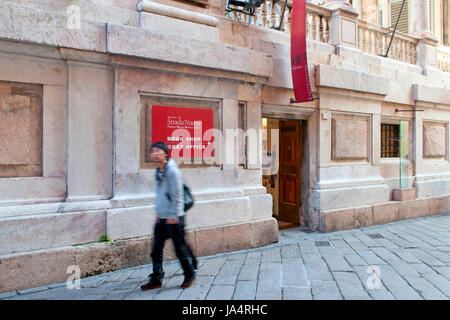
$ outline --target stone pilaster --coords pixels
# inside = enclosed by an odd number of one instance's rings
[[[437,68],[437,51],[438,39],[433,36],[430,30],[429,11],[429,0],[410,0],[411,12],[410,10],[411,22],[411,34],[421,38],[417,47],[417,65],[422,66],[426,75],[428,68]]]
[[[332,13],[330,25],[330,44],[337,46],[346,46],[348,47],[357,48],[358,44],[358,26],[357,22],[358,14],[356,10],[352,6],[349,2],[345,1],[325,1],[324,7],[328,9],[332,10]]]

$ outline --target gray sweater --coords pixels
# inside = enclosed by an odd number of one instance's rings
[[[183,192],[183,182],[182,175],[176,163],[171,159],[169,159],[162,173],[158,173],[158,167],[155,172],[156,184],[156,214],[163,219],[172,218],[174,219],[185,214],[184,209]]]

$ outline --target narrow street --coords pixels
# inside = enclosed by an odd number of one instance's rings
[[[68,289],[64,283],[0,294],[0,298],[13,300],[44,299],[89,299],[172,300],[257,299],[261,300],[278,299],[450,299],[450,213],[444,214],[353,230],[330,233],[306,232],[300,228],[280,230],[280,242],[266,247],[199,258],[200,265],[196,283],[190,288],[184,290],[179,288],[183,277],[178,261],[167,261],[164,265],[166,275],[161,289],[143,292],[139,288],[151,271],[151,265],[145,265],[81,279],[81,289]]]

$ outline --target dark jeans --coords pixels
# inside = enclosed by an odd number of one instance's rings
[[[184,272],[185,279],[191,279],[194,275],[194,263],[196,266],[196,260],[191,250],[185,241],[184,220],[184,215],[179,218],[178,224],[166,224],[166,219],[160,219],[160,221],[155,224],[153,246],[151,255],[153,267],[153,274],[152,276],[154,281],[162,282],[162,276],[163,250],[165,242],[168,238],[172,239],[176,255],[179,260]]]

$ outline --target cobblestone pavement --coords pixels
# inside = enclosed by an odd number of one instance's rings
[[[16,300],[43,299],[81,300],[86,299],[127,299],[140,300],[179,299],[183,300],[234,299],[278,299],[450,299],[450,213],[358,229],[325,234],[298,228],[280,231],[280,242],[265,247],[199,258],[199,267],[196,284],[185,290],[178,288],[184,278],[178,261],[170,261],[163,263],[166,275],[161,289],[142,292],[139,288],[151,270],[151,265],[145,265],[81,279],[81,289],[68,289],[64,283],[0,294],[0,299]]]

